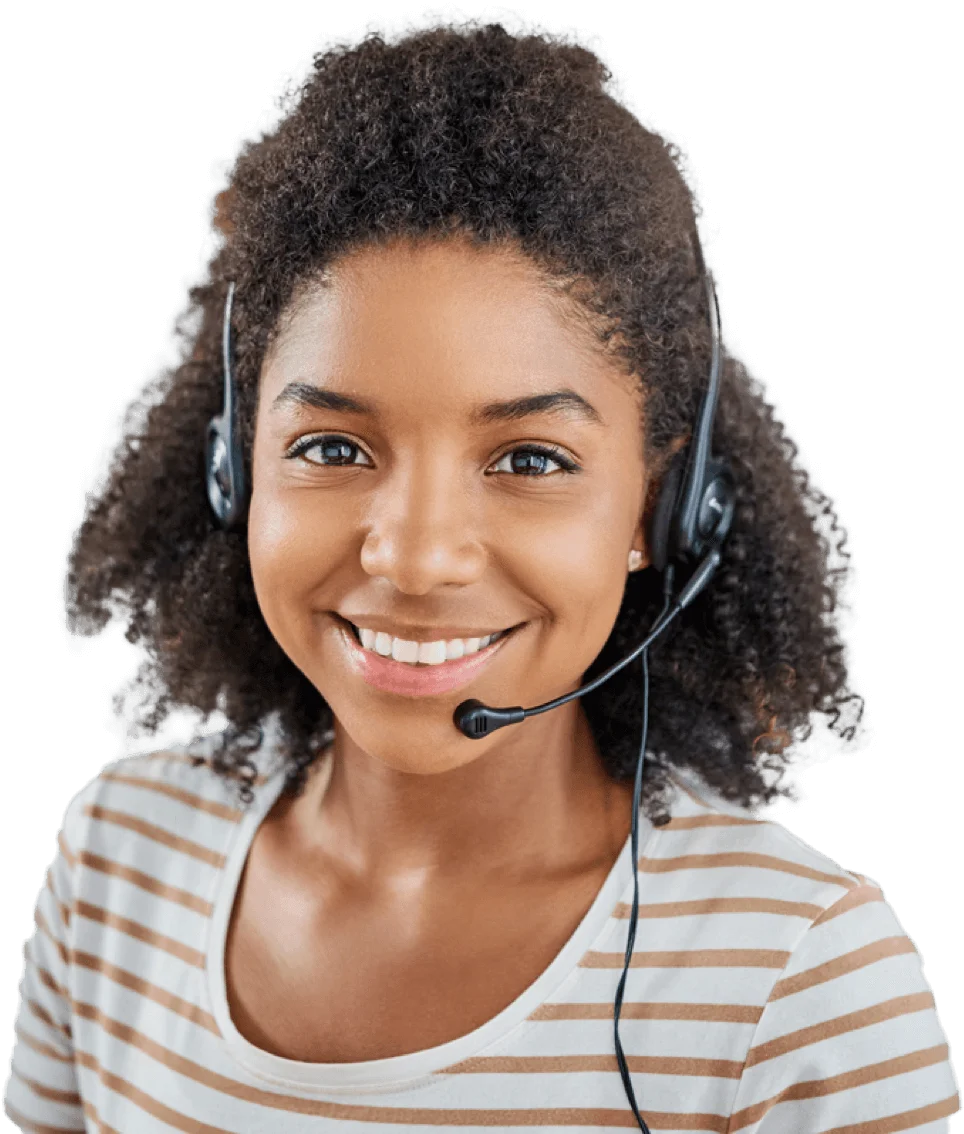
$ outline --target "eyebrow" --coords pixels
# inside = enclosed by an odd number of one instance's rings
[[[517,421],[530,416],[545,414],[574,418],[598,425],[605,424],[595,407],[574,390],[565,388],[553,391],[487,403],[476,407],[470,415],[470,425],[482,426],[505,421]],[[370,416],[377,419],[380,415],[376,406],[370,402],[305,382],[294,381],[288,383],[272,402],[271,412],[279,411],[285,404],[301,405],[319,409]]]

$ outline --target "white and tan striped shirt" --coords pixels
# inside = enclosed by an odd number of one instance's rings
[[[331,1131],[386,1132],[481,1128],[595,1131],[638,1128],[624,1093],[613,1047],[613,1000],[622,968],[633,890],[630,839],[583,920],[543,974],[499,1014],[467,1035],[427,1050],[366,1062],[318,1065],[282,1058],[253,1046],[234,1028],[226,1001],[223,960],[228,917],[252,835],[283,787],[282,768],[263,763],[253,806],[238,811],[233,786],[177,750],[116,760],[76,795],[67,809],[57,852],[36,905],[36,931],[27,943],[12,1067],[5,1094],[5,1113],[25,1132],[97,1131],[106,1134],[247,1134]],[[944,1132],[961,1103],[946,1041],[918,953],[874,880],[840,867],[780,826],[725,803],[692,778],[679,775],[670,824],[657,830],[640,814],[640,921],[621,1014],[620,1034],[640,1109],[651,1130],[727,1134]]]

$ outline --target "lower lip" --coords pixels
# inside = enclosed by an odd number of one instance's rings
[[[524,623],[477,652],[461,659],[452,659],[436,665],[416,666],[398,661],[363,648],[355,637],[352,629],[338,618],[340,631],[347,645],[352,666],[370,685],[382,691],[407,696],[430,696],[446,693],[467,684],[483,669]]]

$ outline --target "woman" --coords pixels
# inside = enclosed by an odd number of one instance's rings
[[[213,739],[113,762],[71,801],[28,944],[6,1112],[22,1130],[201,1131],[514,1127],[728,1131],[943,1130],[960,1104],[946,1042],[917,953],[875,881],[839,865],[752,810],[789,791],[776,783],[816,712],[853,737],[843,646],[829,620],[843,575],[816,520],[835,513],[792,460],[796,451],[744,367],[728,355],[714,370],[714,311],[677,152],[605,93],[609,72],[591,52],[548,36],[511,37],[500,25],[463,26],[328,50],[276,130],[241,153],[214,217],[223,239],[184,321],[185,359],[145,401],[75,539],[68,580],[71,629],[93,634],[124,601],[131,639],[149,647],[140,728],[152,733],[175,706],[225,714],[230,726]],[[538,706],[577,690],[637,649],[688,580],[663,570],[656,517],[690,456],[716,373],[713,451],[727,466],[732,495],[717,566],[640,659],[583,696],[478,737],[455,727],[460,704]],[[204,439],[228,389],[221,440],[212,476]],[[234,440],[236,483],[219,480]]]

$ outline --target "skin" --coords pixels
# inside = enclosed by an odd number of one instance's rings
[[[454,727],[453,709],[469,696],[494,705],[534,705],[576,689],[611,632],[622,600],[630,548],[646,552],[643,508],[649,480],[642,455],[638,390],[546,289],[530,262],[507,250],[400,240],[352,252],[334,266],[328,287],[312,284],[292,305],[262,368],[254,441],[248,552],[258,601],[273,636],[334,710],[331,780],[315,764],[302,797],[281,797],[255,835],[232,912],[225,961],[231,1017],[251,1043],[290,1058],[327,1063],[382,1058],[445,1043],[481,1025],[511,1002],[548,966],[590,907],[630,832],[632,784],[615,784],[606,773],[579,699],[476,741]],[[376,614],[397,623],[502,628],[525,622],[474,681],[449,694],[409,697],[378,691],[353,670],[334,611]],[[597,409],[598,425],[557,414],[472,427],[468,415],[477,404],[563,388],[575,390]],[[274,411],[274,398],[291,381],[306,382],[376,402],[379,418],[289,404]],[[331,433],[357,444],[338,465],[317,446],[295,460],[283,456],[296,439]],[[557,444],[581,469],[569,475],[547,458],[527,476],[520,445]]]

